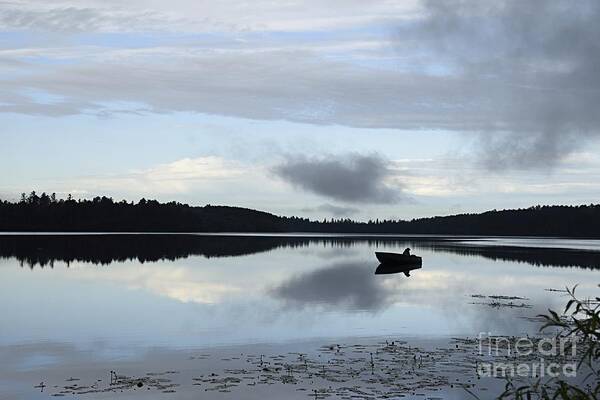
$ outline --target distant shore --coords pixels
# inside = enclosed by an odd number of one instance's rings
[[[136,203],[125,201],[116,201],[108,197],[96,197],[90,200],[58,199],[53,195],[32,193],[23,195],[19,202],[0,201],[0,231],[9,232],[166,232],[193,233],[208,232],[280,233],[306,232],[317,233],[432,235],[461,235],[553,237],[600,238],[600,205],[558,206],[534,206],[526,209],[504,210],[494,210],[476,214],[464,214],[407,220],[397,219],[354,221],[349,218],[327,219],[317,221],[306,218],[281,216],[245,208],[207,205],[202,207],[191,206],[175,202],[161,203],[155,200],[142,199]]]

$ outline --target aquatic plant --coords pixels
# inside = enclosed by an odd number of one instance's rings
[[[583,381],[578,383],[574,383],[562,377],[553,377],[546,380],[538,379],[533,382],[523,382],[508,376],[505,390],[498,399],[527,399],[552,400],[556,399],[567,400],[597,400],[600,396],[600,370],[598,366],[600,362],[600,296],[593,299],[581,299],[576,296],[576,286],[571,289],[566,288],[565,292],[570,298],[565,307],[563,315],[559,315],[556,311],[550,310],[548,315],[538,315],[545,321],[540,330],[557,329],[557,337],[570,339],[570,343],[577,346],[577,373],[585,373]]]

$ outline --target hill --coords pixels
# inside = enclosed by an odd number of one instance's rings
[[[524,209],[493,211],[476,214],[467,214],[406,220],[390,220],[361,222],[348,219],[316,221],[297,217],[283,217],[260,211],[245,208],[207,205],[202,207],[195,207],[175,202],[161,203],[155,200],[142,199],[137,203],[122,201],[117,202],[107,197],[97,197],[91,200],[57,199],[55,195],[32,193],[28,195],[23,194],[19,202],[0,201],[0,231],[81,232],[303,232],[348,233],[416,234],[465,235],[592,237],[600,238],[600,205],[562,206],[537,206]]]

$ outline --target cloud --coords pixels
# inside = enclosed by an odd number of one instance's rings
[[[304,3],[279,4],[267,1],[253,2],[249,13],[247,3],[234,0],[199,8],[187,0],[166,3],[157,1],[107,2],[89,0],[76,3],[59,1],[50,6],[34,1],[0,3],[0,26],[6,30],[51,31],[62,35],[29,35],[26,41],[0,41],[0,112],[55,116],[90,114],[103,116],[124,112],[117,104],[124,102],[140,104],[139,113],[168,113],[181,111],[262,120],[284,120],[309,124],[413,130],[441,129],[464,133],[482,166],[489,170],[542,168],[555,165],[570,154],[581,150],[600,133],[600,114],[596,110],[600,100],[600,28],[596,22],[600,16],[600,4],[594,0],[571,1],[503,0],[491,3],[472,0],[426,1],[422,9],[380,1],[373,3],[365,14],[363,2],[335,2],[327,7],[303,7]],[[91,32],[132,32],[192,32],[199,35],[122,35],[90,44],[76,35]],[[27,88],[58,96],[63,101],[47,104],[19,94]],[[397,36],[380,33],[392,21],[397,28]],[[276,35],[266,31],[295,31],[304,29],[304,34]],[[61,36],[71,34],[73,41]]]
[[[328,156],[322,158],[292,157],[272,169],[275,174],[284,180],[297,187],[310,192],[337,200],[353,203],[367,203],[390,204],[405,199],[400,186],[392,187],[385,182],[392,174],[387,161],[375,154],[369,155],[351,154],[342,157]]]
[[[576,2],[535,0],[531,1],[507,0],[490,3],[473,0],[443,2],[431,1],[425,2],[427,15],[417,30],[407,34],[431,49],[439,58],[438,62],[443,64],[457,76],[477,89],[473,100],[479,102],[488,110],[488,126],[483,129],[477,143],[483,165],[489,169],[521,168],[527,169],[554,165],[570,153],[584,146],[590,137],[596,137],[600,131],[600,114],[596,111],[600,98],[600,45],[600,27],[597,22],[600,17],[600,3],[592,0]],[[467,107],[466,113],[476,112],[476,107]],[[482,91],[486,86],[489,90],[484,96]]]
[[[35,9],[19,7],[10,8],[5,5],[0,5],[0,26],[5,30],[30,30],[39,31],[62,32],[119,31],[123,29],[132,30],[144,20],[147,29],[151,26],[151,22],[158,23],[161,19],[150,14],[118,13],[112,13],[92,8],[63,7],[42,9]]]
[[[239,0],[224,0],[217,2],[203,3],[201,7],[195,0],[176,0],[168,2],[152,0],[131,0],[126,2],[111,0],[55,0],[51,2],[44,2],[37,0],[18,0],[7,2],[0,2],[0,26],[6,30],[29,28],[52,32],[128,32],[144,30],[191,31],[296,31],[337,27],[346,28],[371,24],[375,22],[389,21],[410,17],[416,10],[416,1],[404,1],[396,5],[385,0],[374,0],[367,11],[362,2],[353,0],[334,1],[325,6],[316,0],[306,0],[302,2],[277,3],[267,0],[255,0],[252,4]]]
[[[353,127],[417,129],[423,127],[456,128],[456,120],[444,107],[432,111],[432,97],[446,104],[453,100],[446,86],[454,84],[442,78],[425,78],[412,74],[400,74],[394,71],[382,70],[374,74],[371,68],[327,58],[328,52],[297,48],[298,43],[287,43],[281,47],[264,49],[254,43],[236,47],[212,48],[210,43],[205,47],[158,47],[139,49],[73,49],[70,59],[63,49],[43,49],[25,52],[10,50],[3,52],[5,57],[28,62],[19,74],[6,74],[0,81],[0,85],[5,92],[18,93],[27,87],[62,98],[64,102],[41,104],[28,97],[16,98],[7,104],[0,105],[0,112],[56,116],[83,114],[105,114],[120,108],[112,105],[122,102],[140,104],[146,112],[165,113],[181,111],[264,120],[282,120],[321,125],[340,124]],[[477,115],[473,120],[462,120],[463,126],[481,127],[482,117]],[[35,57],[60,61],[49,66],[47,62],[38,64]]]
[[[313,208],[304,208],[300,211],[312,213],[317,212],[325,213],[337,217],[346,217],[355,214],[357,214],[360,210],[357,208],[345,206],[340,206],[326,203]]]
[[[359,263],[340,263],[314,271],[296,276],[269,290],[272,296],[286,301],[289,305],[303,307],[311,305],[330,307],[347,307],[354,310],[368,310],[373,311],[382,309],[392,302],[393,292],[386,288],[381,279],[375,279],[372,268]]]
[[[72,179],[64,184],[86,188],[86,192],[98,193],[111,192],[128,192],[162,194],[170,194],[187,193],[201,188],[205,191],[209,188],[213,189],[220,182],[229,183],[241,178],[250,171],[238,163],[213,156],[206,157],[187,158],[141,170],[134,170],[121,174],[81,177]]]

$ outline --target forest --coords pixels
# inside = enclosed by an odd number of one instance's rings
[[[600,205],[558,206],[535,206],[523,209],[495,210],[474,214],[464,214],[413,219],[409,220],[398,219],[392,220],[356,221],[349,219],[330,219],[318,221],[300,217],[277,216],[269,213],[245,208],[209,205],[203,206],[192,206],[176,202],[161,203],[155,200],[142,199],[135,203],[124,200],[116,201],[107,196],[76,200],[69,196],[65,199],[59,199],[53,194],[31,192],[23,195],[18,202],[0,201],[0,231],[9,232],[290,232],[408,234],[462,235],[537,236],[582,237],[599,238],[600,234]]]

